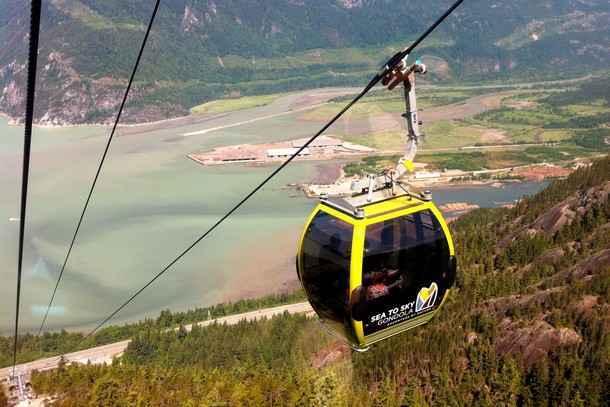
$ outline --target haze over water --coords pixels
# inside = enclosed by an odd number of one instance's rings
[[[224,124],[236,123],[281,112],[303,93],[281,98],[268,106],[236,112],[202,123],[173,127],[170,122],[162,128],[114,138],[78,234],[44,329],[90,329],[96,326],[179,256],[275,169],[278,165],[205,167],[187,158],[188,154],[218,146],[309,137],[317,132],[323,122],[295,122],[292,116],[279,116],[245,125],[189,137],[182,134]],[[171,267],[149,287],[111,320],[109,324],[120,324],[158,315],[163,308],[177,311],[212,305],[224,301],[295,289],[298,285],[293,263],[303,225],[317,203],[284,186],[288,184],[315,180],[317,162],[297,162],[289,165],[244,205]],[[35,128],[33,132],[21,296],[20,331],[38,332],[110,133],[110,127]],[[14,329],[15,298],[18,248],[23,142],[23,127],[7,126],[8,118],[0,117],[0,209],[0,267],[2,271],[0,333],[10,336]],[[510,184],[505,188],[479,187],[441,188],[434,191],[435,203],[466,202],[489,206],[534,193],[543,185],[538,183]]]

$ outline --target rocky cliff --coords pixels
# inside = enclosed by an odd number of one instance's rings
[[[213,99],[289,91],[327,86],[362,86],[393,53],[410,43],[441,15],[448,5],[428,2],[407,4],[397,0],[386,0],[381,8],[375,0],[324,0],[313,2],[282,0],[259,3],[242,0],[212,1],[179,0],[161,3],[121,122],[128,123],[154,121],[187,114],[190,107]],[[528,80],[540,78],[553,79],[605,70],[610,60],[610,26],[610,5],[604,1],[549,0],[545,2],[501,1],[490,4],[483,0],[463,3],[416,51],[435,67],[429,76],[429,81],[499,79],[504,81],[515,76]],[[56,125],[113,122],[120,104],[153,9],[152,3],[142,0],[118,1],[54,0],[43,4],[40,40],[35,119],[38,124]],[[29,23],[28,4],[18,0],[0,0],[0,90],[0,110],[18,122],[24,115],[25,82]]]

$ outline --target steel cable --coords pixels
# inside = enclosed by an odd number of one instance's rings
[[[29,173],[29,169],[31,150],[31,143],[36,77],[38,45],[39,41],[41,6],[41,0],[33,0],[31,4],[30,31],[27,78],[26,109],[24,139],[23,169],[22,174],[22,188],[20,218],[19,247],[17,271],[16,305],[14,342],[13,373],[16,365],[20,302],[22,269],[24,246],[24,241]]]
[[[379,71],[364,89],[349,103],[327,123],[313,136],[284,162],[240,201],[212,226],[202,235],[155,276],[98,325],[72,348],[75,349],[132,301],[201,241],[205,238],[238,209],[291,162],[320,135],[327,129],[358,101],[384,77],[389,72],[396,68],[402,59],[407,55],[422,41],[448,16],[464,1],[458,0],[423,34],[411,45],[401,52],[393,56]]]
[[[150,19],[139,53],[121,104],[113,127],[106,146],[90,190],[81,214],[74,234],[65,259],[59,275],[44,317],[37,335],[40,336],[45,323],[50,309],[55,297],[56,293],[75,242],[82,222],[87,209],[101,171],[121,115],[136,73],[149,35],[161,0],[157,0],[155,7]]]

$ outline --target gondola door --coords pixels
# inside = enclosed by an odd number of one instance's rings
[[[364,230],[365,238],[362,253],[362,270],[359,283],[352,291],[351,304],[355,335],[359,344],[364,346],[427,322],[436,312],[444,300],[449,289],[453,283],[455,271],[451,272],[452,256],[452,245],[444,224],[430,207],[424,208],[419,207],[414,211],[388,215],[388,217],[370,221]]]
[[[348,343],[354,343],[355,339],[353,334],[348,302],[350,290],[350,271],[352,259],[352,243],[354,232],[354,227],[349,217],[331,208],[325,207],[320,207],[314,213],[310,220],[302,238],[301,249],[298,261],[299,275],[308,298],[313,308],[327,327],[342,340]]]

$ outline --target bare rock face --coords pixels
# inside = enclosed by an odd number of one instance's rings
[[[2,97],[5,101],[5,103],[11,106],[21,106],[25,105],[25,99],[26,97],[24,88],[19,87],[15,81],[11,81],[3,90]]]
[[[553,207],[547,212],[539,216],[535,221],[530,224],[524,225],[518,228],[506,236],[496,244],[496,249],[502,249],[508,246],[520,236],[524,234],[530,235],[541,232],[551,235],[555,233],[565,225],[571,223],[578,214],[583,214],[593,204],[606,202],[609,198],[610,194],[610,181],[603,186],[591,188],[583,194],[566,198],[563,202],[559,203]]]
[[[540,216],[535,222],[535,224],[540,226],[541,230],[550,235],[555,233],[567,223],[570,223],[574,218],[577,213],[569,208],[573,207],[577,202],[577,198],[570,198],[554,207],[548,212]]]
[[[546,322],[541,320],[537,320],[525,327],[519,327],[517,322],[512,321],[509,317],[501,321],[500,328],[502,333],[498,339],[494,342],[494,352],[499,353],[507,353],[512,355],[521,354],[526,366],[532,366],[538,358],[551,352],[559,346],[581,342],[582,337],[574,330],[569,328],[555,328]]]
[[[548,250],[540,254],[530,263],[514,271],[513,277],[521,279],[529,270],[538,265],[552,266],[553,274],[528,286],[525,295],[509,295],[492,299],[487,302],[488,310],[498,322],[498,334],[493,343],[494,353],[501,354],[521,355],[526,366],[531,366],[541,357],[546,356],[567,345],[577,344],[583,340],[579,333],[574,329],[553,323],[553,315],[544,305],[554,295],[560,293],[570,287],[573,281],[585,282],[606,271],[610,264],[610,249],[601,249],[595,252],[588,252],[569,267],[561,268],[555,266],[563,261],[565,257],[583,250],[589,240],[598,239],[610,230],[610,223],[596,225],[589,235]],[[524,224],[522,219],[507,221],[506,227],[518,228],[497,243],[496,249],[501,250],[509,245],[521,236],[536,233],[554,234],[579,216],[583,216],[583,223],[594,211],[592,206],[606,203],[610,198],[610,182],[606,182],[601,185],[576,193],[557,204],[529,224]],[[571,312],[586,314],[604,323],[610,307],[594,295],[586,295],[576,303],[569,305]]]
[[[60,52],[51,52],[45,61],[39,61],[39,66],[35,99],[34,123],[41,125],[63,125],[87,123],[93,112],[97,111],[101,108],[107,111],[106,117],[101,117],[99,121],[92,122],[107,123],[114,108],[121,99],[120,91],[118,86],[110,86],[102,81],[83,80],[71,67],[72,63],[71,59],[64,59]],[[14,118],[14,123],[19,123],[23,121],[25,114],[26,82],[24,69],[9,68],[13,78],[3,90],[0,105],[4,111]]]
[[[592,275],[599,273],[610,266],[610,249],[606,249],[592,255],[583,261],[567,269],[562,271],[554,276],[554,283],[560,283],[570,278],[575,278],[579,280],[583,280]]]
[[[17,79],[13,79],[2,89],[2,93],[0,95],[0,111],[6,112],[12,118],[12,124],[18,124],[19,120],[14,118],[26,115],[24,109],[26,98],[26,93],[25,80],[21,81]],[[26,65],[20,65],[15,61],[14,61],[0,71],[0,75],[4,76],[7,75],[16,78],[25,77]]]
[[[81,77],[72,67],[73,61],[69,58],[65,58],[61,52],[51,52],[44,63],[39,63],[35,101],[34,124],[52,126],[86,124],[114,124],[127,87],[127,81],[109,78],[90,79]],[[26,95],[25,67],[13,64],[4,70],[13,77],[4,88],[0,97],[0,109],[13,118],[10,124],[19,124],[23,122],[25,114],[24,110]],[[121,124],[146,123],[185,115],[188,113],[184,107],[165,102],[134,108],[126,108],[121,116]],[[133,85],[127,99],[128,104],[141,98],[146,90]]]

